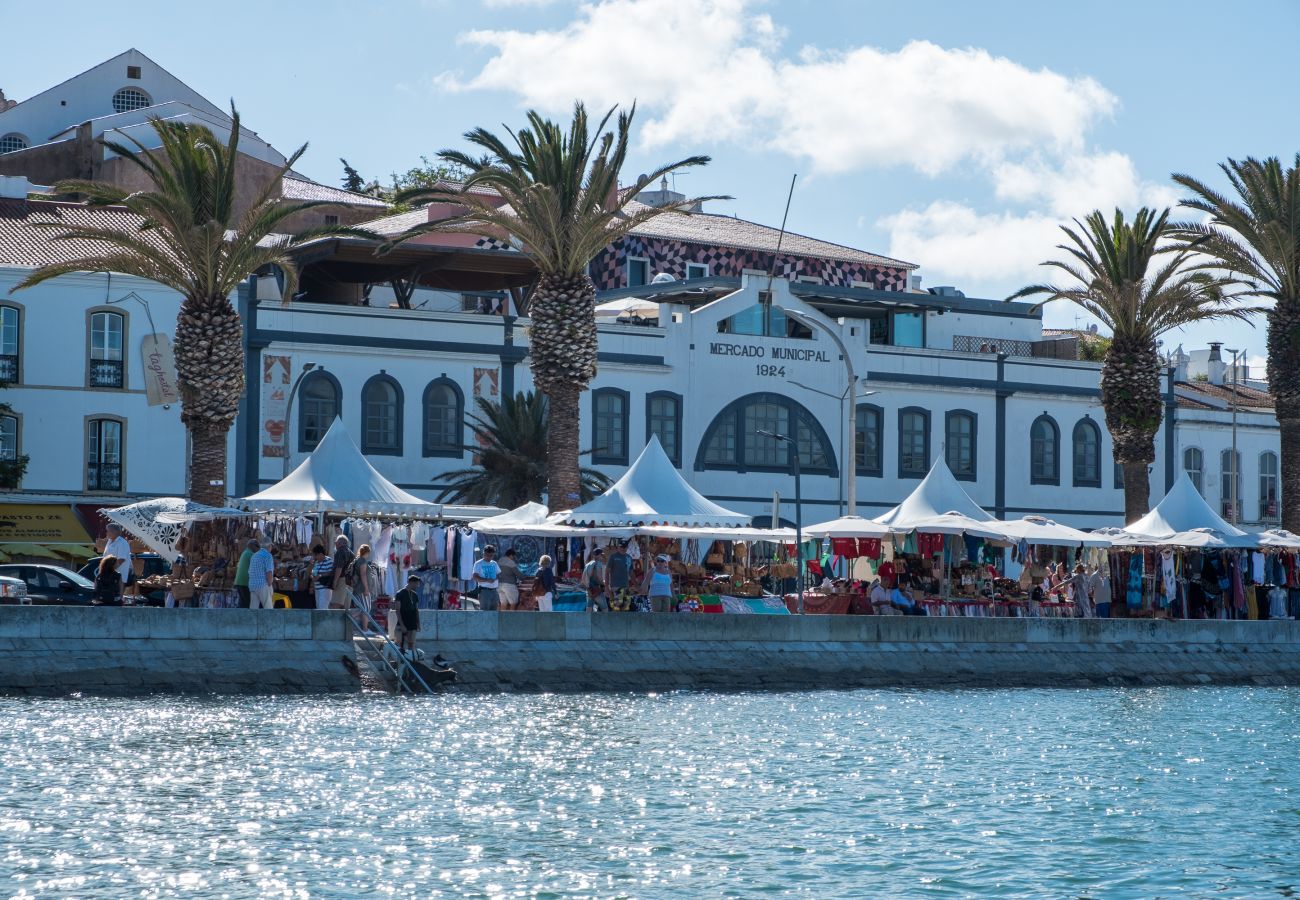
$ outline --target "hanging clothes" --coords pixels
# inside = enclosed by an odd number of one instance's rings
[[[1142,608],[1142,592],[1144,568],[1143,554],[1139,551],[1132,554],[1129,561],[1126,585],[1126,605],[1131,610],[1137,610]]]

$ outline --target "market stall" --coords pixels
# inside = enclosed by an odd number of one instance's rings
[[[867,593],[867,588],[875,569],[884,557],[895,533],[890,527],[856,515],[848,515],[836,519],[803,527],[804,537],[821,542],[829,541],[829,553],[809,563],[809,567],[816,566],[817,584],[810,590],[804,592],[804,612],[837,614],[856,613],[874,614]],[[836,563],[845,562],[845,577],[835,577]],[[787,597],[787,605],[797,609],[797,597]]]

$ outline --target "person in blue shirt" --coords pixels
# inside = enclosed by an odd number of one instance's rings
[[[890,604],[907,615],[926,615],[926,611],[916,601],[910,589],[910,579],[905,575],[900,575],[897,583],[890,595]]]
[[[313,565],[312,572],[315,589],[316,609],[329,609],[332,600],[334,580],[334,560],[327,554],[324,545],[316,545],[313,549]]]

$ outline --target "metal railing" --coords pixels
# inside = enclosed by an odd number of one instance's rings
[[[403,690],[416,694],[415,688],[407,679],[407,675],[413,676],[414,681],[427,694],[434,694],[432,689],[396,644],[388,638],[386,629],[380,627],[378,622],[367,608],[362,605],[350,588],[348,590],[350,609],[361,613],[363,620],[373,631],[358,630],[359,635],[373,654],[387,669],[396,681],[396,692],[400,694]]]
[[[122,360],[104,360],[92,359],[90,363],[89,380],[91,387],[100,387],[119,388],[123,387],[124,366]]]
[[[973,353],[1004,354],[1010,356],[1018,356],[1029,357],[1033,355],[1033,342],[1028,341],[982,337],[962,335],[954,335],[953,340],[953,350],[959,352]]]
[[[121,490],[122,479],[121,464],[88,463],[87,476],[87,489],[93,491],[117,491]]]

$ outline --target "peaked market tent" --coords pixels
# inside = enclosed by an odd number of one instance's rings
[[[1150,513],[1123,530],[1127,533],[1141,539],[1151,539],[1168,546],[1206,546],[1207,531],[1214,534],[1217,542],[1213,546],[1236,548],[1254,548],[1259,546],[1259,538],[1233,526],[1216,513],[1204,499],[1184,471],[1168,493]]]
[[[833,520],[803,527],[805,537],[817,539],[830,538],[851,538],[882,539],[893,534],[892,529],[875,521],[854,515],[848,515]]]
[[[1008,539],[996,519],[974,501],[959,484],[943,460],[939,458],[935,460],[929,473],[904,501],[873,521],[899,533],[918,531],[947,534],[963,534],[990,539]]]
[[[656,436],[652,436],[644,450],[623,476],[602,495],[568,513],[565,524],[584,526],[672,526],[694,528],[721,528],[750,526],[751,517],[727,509],[706,498],[686,482],[665,454]]]
[[[442,506],[421,499],[393,485],[369,463],[350,436],[340,419],[336,418],[311,455],[283,480],[261,492],[239,501],[240,505],[249,510],[295,514],[329,513],[343,515],[361,515],[408,516],[433,519],[443,514]]]

